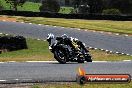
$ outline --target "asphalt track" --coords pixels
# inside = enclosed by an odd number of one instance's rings
[[[115,52],[124,53],[130,55],[132,55],[132,36],[128,36],[116,35],[103,33],[88,31],[74,29],[68,28],[57,27],[42,25],[28,24],[24,23],[12,22],[0,22],[0,32],[2,33],[6,33],[16,35],[21,35],[27,37],[34,38],[45,39],[48,33],[52,33],[58,36],[59,36],[65,33],[66,34],[70,36],[75,37],[82,41],[82,42],[87,43],[85,44],[89,47],[92,47],[102,49],[111,51]]]
[[[132,61],[127,62],[127,61],[125,62],[97,62],[89,63],[79,64],[75,63],[63,64],[59,64],[56,62],[30,62],[16,63],[0,63],[0,83],[21,83],[44,82],[75,82],[76,80],[76,75],[78,72],[78,67],[81,67],[85,69],[87,74],[128,74],[132,75]]]

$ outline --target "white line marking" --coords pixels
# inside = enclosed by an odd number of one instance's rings
[[[127,36],[129,35],[124,35]]]
[[[117,32],[115,35],[119,35]]]
[[[110,50],[105,50],[107,52]]]
[[[99,48],[94,48],[96,50]]]
[[[6,34],[4,35],[8,35],[10,34]]]
[[[52,63],[57,62],[58,64],[58,61],[25,61],[29,63],[39,62],[42,63],[40,62],[48,63]]]
[[[111,54],[113,51],[110,51]]]
[[[8,80],[0,80],[0,82],[4,82]]]
[[[64,28],[66,27],[62,27],[60,28]]]
[[[1,36],[3,33],[0,33]]]
[[[82,29],[78,29],[76,30],[80,30]]]
[[[16,80],[20,80],[18,79],[13,79]]]
[[[31,24],[33,23],[28,23]]]
[[[131,54],[125,54],[129,56]]]
[[[100,49],[103,51],[105,49]]]
[[[50,25],[46,25],[44,26],[48,26]]]
[[[94,62],[109,62],[107,61],[91,61]]]
[[[89,49],[92,49],[92,47],[89,47]]]
[[[125,61],[132,61],[130,60],[122,60]]]
[[[41,26],[43,24],[37,24]]]
[[[87,31],[86,29],[85,31]]]
[[[117,55],[119,52],[116,52]]]
[[[108,34],[113,34],[110,32],[108,32]]]
[[[42,63],[40,62],[45,63],[58,63],[58,61],[27,61],[25,62],[32,63],[36,63],[34,62]],[[109,62],[107,61],[91,61],[94,62]]]
[[[102,30],[100,33],[104,33]]]
[[[17,61],[15,61],[8,61],[8,63],[13,63]]]
[[[23,23],[25,22],[20,22]]]
[[[56,27],[58,26],[54,26],[52,27]]]
[[[44,40],[42,41],[46,41],[48,40]]]
[[[58,63],[58,61],[24,61],[28,63]],[[92,61],[92,62],[112,62],[112,61]],[[123,61],[132,61],[132,60],[123,60]],[[14,62],[17,63],[16,61],[9,61],[9,62]],[[7,62],[0,62],[0,63],[7,63]],[[18,80],[18,79],[15,79],[15,80]],[[19,62],[18,63],[19,63]]]
[[[41,39],[36,39],[39,40]]]

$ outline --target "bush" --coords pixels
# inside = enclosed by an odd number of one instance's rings
[[[55,0],[45,0],[42,2],[42,6],[40,6],[39,10],[40,8],[40,12],[59,12],[60,8],[60,7],[59,3]]]
[[[121,12],[117,9],[105,9],[107,10],[103,10],[102,14],[105,15],[121,15]]]
[[[3,9],[3,6],[0,5],[0,11],[4,10]]]
[[[19,50],[23,49],[27,49],[28,47],[27,46],[26,39],[22,36],[0,36],[0,50],[4,50],[7,49],[9,51]]]
[[[0,2],[0,11],[4,10],[3,9],[3,7],[1,1]]]

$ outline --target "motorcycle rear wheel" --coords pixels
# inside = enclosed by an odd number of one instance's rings
[[[79,57],[81,58],[78,58],[77,62],[80,63],[84,63],[83,57]]]

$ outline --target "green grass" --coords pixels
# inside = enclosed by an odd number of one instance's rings
[[[58,12],[60,13],[67,14],[71,13],[74,8],[72,7],[61,7],[60,11]]]
[[[35,17],[34,18],[28,17],[19,17],[18,20],[22,20],[26,22],[30,22],[38,24],[43,24],[52,25],[61,26],[75,28],[81,28],[83,31],[83,29],[92,30],[101,31],[110,32],[124,34],[128,34],[132,35],[132,21],[118,21],[102,20],[89,20],[73,19],[69,19],[55,18],[51,18]]]
[[[127,60],[132,60],[132,56],[123,55],[115,54],[107,53],[103,51],[99,50],[90,50],[91,56],[92,54],[93,60],[97,61],[95,60],[102,61],[114,61]]]
[[[53,54],[49,51],[48,47],[48,43],[45,41],[40,41],[33,39],[27,39],[28,49],[20,50],[9,52],[4,53],[0,54],[0,62],[3,61],[1,62],[12,61],[16,61],[20,62],[25,61],[41,61],[52,60],[56,60],[53,58]],[[120,55],[107,53],[103,51],[97,50],[90,50],[90,52],[92,56],[94,61],[97,60],[104,61],[102,60],[109,61],[113,61],[128,60],[132,60],[132,56]]]
[[[18,10],[21,11],[27,11],[40,12],[39,9],[39,7],[42,5],[39,3],[27,2],[22,6],[24,7],[20,7],[19,5]]]
[[[62,83],[54,84],[42,84],[44,85],[40,84],[42,85],[33,86],[32,88],[132,88],[132,82],[128,84],[91,84],[79,85],[75,83],[66,83],[60,84]]]
[[[27,11],[40,12],[39,8],[41,5],[41,3],[37,3],[29,2],[28,1],[21,7],[22,6],[18,6],[18,11]],[[71,12],[73,9],[72,7],[61,7],[59,13],[67,14]],[[10,4],[6,3],[5,0],[0,0],[1,5],[4,7],[4,10],[10,10],[11,8],[10,9]]]
[[[27,2],[21,7],[22,6],[18,6],[18,11],[30,11],[39,12],[39,7],[42,5],[39,3]],[[4,10],[10,10],[11,8],[10,9],[10,4],[5,2],[5,0],[0,0],[1,3],[4,8]]]
[[[40,61],[51,60],[55,60],[53,59],[52,59],[52,55],[49,50],[48,47],[48,43],[44,41],[40,41],[32,39],[27,39],[28,49],[20,50],[9,52],[4,53],[0,54],[0,61],[4,61],[2,62],[7,61],[21,61],[19,62],[24,61]]]

